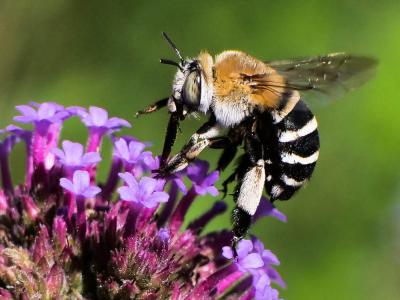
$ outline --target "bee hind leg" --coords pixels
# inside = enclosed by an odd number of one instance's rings
[[[242,158],[237,170],[238,172],[239,182],[237,186],[234,199],[237,204],[232,213],[233,232],[234,236],[233,241],[233,248],[242,239],[246,236],[247,232],[250,227],[253,215],[255,214],[261,198],[264,186],[265,178],[265,173],[263,155],[263,147],[258,137],[253,133],[252,133],[245,137],[245,147],[246,153]]]

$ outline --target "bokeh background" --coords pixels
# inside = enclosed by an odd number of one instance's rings
[[[27,1],[1,0],[0,5],[0,127],[6,126],[15,114],[14,106],[32,101],[56,101],[65,105],[104,106],[110,113],[132,121],[133,128],[125,132],[154,143],[154,152],[160,152],[167,119],[165,111],[137,120],[133,118],[135,111],[169,94],[174,68],[158,64],[159,57],[175,57],[161,36],[161,31],[167,31],[185,55],[194,57],[202,48],[217,53],[226,49],[240,49],[262,59],[279,59],[341,51],[370,55],[378,58],[380,62],[375,78],[363,87],[328,105],[318,105],[313,109],[319,120],[322,147],[318,164],[312,182],[289,202],[277,204],[288,217],[287,225],[271,219],[261,220],[252,230],[282,260],[279,270],[289,286],[280,293],[285,299],[399,299],[400,295],[400,119],[400,1],[388,1],[252,1],[107,1],[53,0]],[[83,142],[87,133],[79,122],[69,121],[63,136]],[[175,152],[200,124],[196,119],[185,122]],[[12,155],[13,177],[20,177],[22,146]],[[198,199],[190,214],[196,215],[210,204],[211,198]],[[229,223],[229,213],[212,223],[211,227],[226,227]],[[218,151],[203,152],[202,158],[215,163]],[[106,173],[109,161],[105,161],[102,176]],[[106,143],[106,152],[110,152],[110,145]]]

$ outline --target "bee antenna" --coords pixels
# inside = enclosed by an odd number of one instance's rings
[[[168,59],[160,59],[160,63],[170,65],[175,66],[181,69],[181,65],[180,67],[179,63],[176,62]]]
[[[162,32],[163,37],[166,39],[169,44],[173,49],[179,58],[182,64],[185,60],[183,58],[180,52],[172,41],[165,32]]]

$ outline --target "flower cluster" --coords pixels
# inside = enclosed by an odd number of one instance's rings
[[[285,285],[273,266],[279,264],[278,259],[255,238],[240,241],[236,259],[230,246],[232,237],[229,229],[203,234],[203,229],[213,218],[226,211],[226,203],[217,201],[204,213],[184,227],[186,213],[195,199],[206,194],[217,196],[218,192],[214,185],[220,174],[216,171],[209,171],[208,162],[195,161],[186,170],[162,180],[152,177],[152,170],[159,168],[159,159],[145,149],[148,145],[128,136],[117,137],[117,132],[124,127],[131,127],[128,122],[119,118],[110,118],[103,108],[64,107],[55,103],[32,104],[16,106],[21,115],[14,118],[16,122],[33,125],[31,131],[11,124],[0,132],[4,137],[0,143],[1,184],[0,200],[0,299],[223,299],[278,299],[278,292],[271,284]],[[59,141],[63,122],[70,117],[79,117],[88,130],[87,147],[73,141]],[[26,169],[24,183],[13,185],[8,156],[17,142],[26,144]],[[108,178],[103,184],[97,181],[97,166],[101,159],[101,146],[103,138],[110,138],[115,146]],[[255,218],[269,215],[285,221],[285,217],[264,198]],[[184,182],[190,182],[187,188]]]

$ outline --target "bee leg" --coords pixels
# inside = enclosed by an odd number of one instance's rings
[[[161,156],[161,161],[160,165],[162,166],[166,164],[165,163],[168,157],[175,142],[176,136],[179,128],[179,124],[180,118],[177,112],[172,112],[167,127],[166,135],[165,136],[163,148]]]
[[[237,153],[238,148],[242,142],[243,138],[242,133],[243,131],[241,125],[240,125],[233,128],[228,132],[228,136],[230,143],[227,147],[225,147],[218,161],[217,166],[217,170],[222,171],[232,162],[235,157]]]
[[[234,237],[233,244],[237,244],[246,235],[251,223],[252,217],[255,213],[260,201],[264,187],[265,177],[265,173],[263,155],[263,147],[261,142],[254,132],[245,137],[245,149],[246,153],[238,167],[237,173],[238,171],[239,182],[236,190],[235,197],[236,206],[232,213],[233,231]]]
[[[164,107],[168,104],[169,97],[162,99],[150,105],[144,109],[137,112],[136,111],[135,117],[137,118],[142,115],[152,113]]]
[[[189,163],[193,160],[207,147],[214,143],[220,143],[222,139],[217,138],[221,132],[221,128],[214,119],[212,119],[206,123],[192,136],[190,140],[183,148],[178,154],[171,158],[165,166],[161,166],[158,172],[160,177],[165,177],[173,173],[177,172],[186,168]]]
[[[224,150],[221,154],[217,163],[217,170],[222,171],[232,162],[236,155],[238,146],[237,144],[229,144]]]
[[[221,191],[223,195],[221,199],[221,200],[225,199],[227,195],[228,189],[229,184],[230,184],[234,181],[235,181],[237,176],[237,172],[235,170],[233,173],[229,175],[229,177],[225,180],[223,181],[222,186],[223,187]]]
[[[171,97],[167,100],[168,109],[171,115],[168,124],[163,147],[160,164],[161,168],[165,166],[167,159],[171,152],[173,146],[175,142],[176,136],[179,129],[179,123],[185,119],[185,115],[182,104],[178,102],[176,102],[175,98]]]

